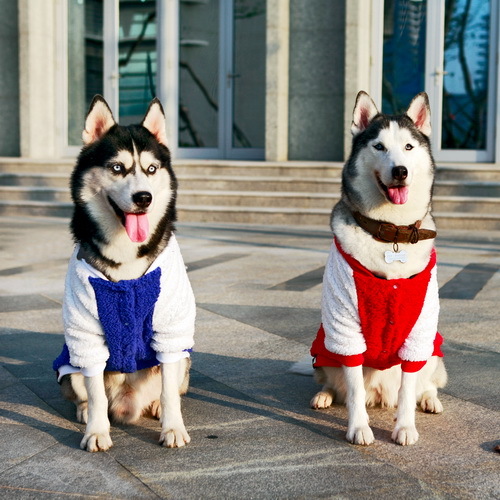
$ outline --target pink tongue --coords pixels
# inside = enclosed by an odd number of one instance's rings
[[[149,226],[148,219],[146,214],[138,214],[127,213],[125,216],[125,228],[128,235],[132,242],[142,242],[146,240],[149,234]]]
[[[408,199],[408,195],[409,191],[408,187],[394,187],[392,188],[388,188],[388,193],[390,201],[395,204],[402,204],[406,203]]]

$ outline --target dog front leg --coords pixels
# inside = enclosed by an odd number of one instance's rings
[[[161,363],[162,385],[162,390],[160,399],[161,409],[161,420],[162,428],[159,441],[161,445],[171,448],[176,447],[181,447],[190,442],[190,438],[184,425],[181,410],[181,403],[180,388],[185,376],[186,359],[182,359],[172,363]]]
[[[108,416],[108,402],[105,391],[104,376],[102,372],[100,374],[90,377],[84,377],[84,381],[88,396],[88,421],[83,439],[80,444],[81,448],[91,452],[102,451],[108,450],[112,445],[110,434],[110,424]]]
[[[419,437],[415,425],[416,389],[418,372],[412,373],[402,372],[401,384],[398,395],[398,406],[396,416],[396,424],[392,434],[392,440],[401,445],[410,445],[416,443]]]
[[[350,367],[344,366],[343,370],[346,383],[347,392],[346,397],[346,404],[348,411],[348,429],[346,439],[353,444],[364,445],[370,445],[374,440],[374,435],[369,425],[369,418],[366,409],[366,393],[364,385],[363,372],[362,366]]]

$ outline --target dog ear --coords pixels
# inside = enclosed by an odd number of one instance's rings
[[[374,117],[378,114],[378,110],[375,104],[369,95],[365,91],[360,91],[357,96],[355,106],[353,112],[353,120],[351,126],[351,132],[354,137],[366,129]]]
[[[430,109],[428,97],[425,92],[421,92],[413,98],[406,112],[407,116],[412,120],[417,128],[425,135],[429,137],[431,133]]]
[[[87,145],[101,138],[110,128],[116,124],[109,106],[101,95],[96,95],[93,99],[86,118],[84,130],[82,134],[82,138],[85,145]]]
[[[166,134],[165,117],[163,109],[159,99],[154,98],[150,104],[141,125],[145,127],[148,131],[152,133],[160,143],[168,147],[168,143]]]

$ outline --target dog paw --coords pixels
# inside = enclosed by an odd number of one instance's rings
[[[184,426],[174,429],[162,430],[159,441],[160,445],[169,448],[175,448],[182,447],[189,443],[191,439],[186,430]]]
[[[155,419],[161,420],[161,405],[160,400],[156,400],[152,402],[150,409],[152,417],[157,418]]]
[[[87,424],[88,418],[88,402],[86,401],[81,403],[80,402],[77,406],[76,411],[76,417],[78,422],[83,424]]]
[[[418,440],[419,436],[418,432],[414,426],[396,427],[393,432],[391,437],[394,442],[403,446],[415,444]]]
[[[367,425],[364,426],[349,428],[346,437],[347,441],[353,444],[366,446],[372,444],[374,441],[374,437],[373,432],[370,427]]]
[[[92,452],[105,451],[109,449],[113,444],[109,432],[105,432],[101,433],[93,433],[85,434],[80,444],[80,448]]]
[[[423,397],[420,404],[422,410],[427,413],[435,413],[435,414],[443,412],[443,408],[442,404],[438,398],[434,396],[429,397]]]
[[[324,409],[330,407],[333,401],[333,393],[330,391],[320,391],[311,399],[310,404],[311,408],[316,409]]]

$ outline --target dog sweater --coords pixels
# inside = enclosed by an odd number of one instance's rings
[[[76,246],[70,261],[66,278],[63,308],[63,320],[65,331],[65,344],[61,354],[53,363],[53,369],[59,372],[59,378],[68,373],[81,372],[86,376],[93,376],[105,370],[129,373],[161,363],[173,362],[188,356],[194,343],[195,300],[176,238],[172,233],[167,246],[151,265],[144,275],[137,279],[112,282],[83,259],[78,260],[79,245]]]
[[[336,239],[333,243],[324,273],[322,305],[322,324],[312,345],[311,354],[315,358],[313,366],[365,366],[383,370],[400,363],[404,372],[415,372],[421,369],[432,355],[443,356],[440,349],[442,338],[437,332],[439,305],[436,269],[436,255],[434,249],[425,269],[410,278],[389,280],[377,277],[351,256],[345,253]]]

